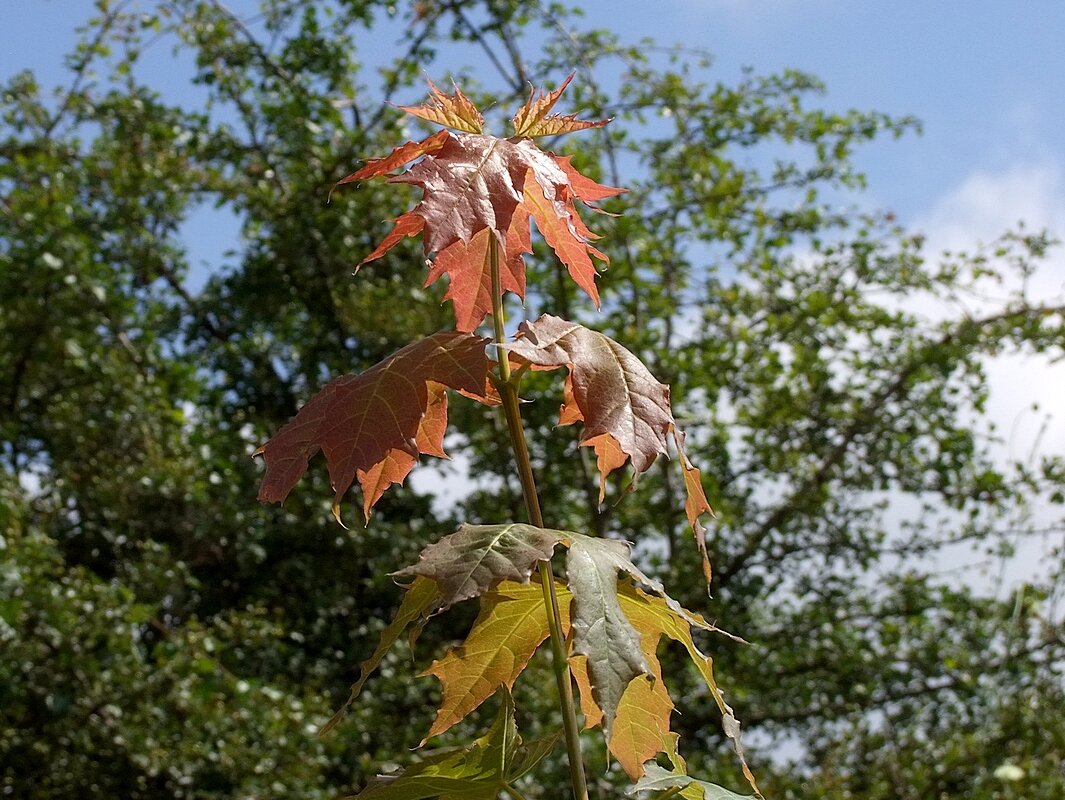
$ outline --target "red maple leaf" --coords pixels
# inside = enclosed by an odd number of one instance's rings
[[[414,160],[422,159],[388,181],[421,187],[423,199],[411,210],[398,218],[392,231],[359,266],[382,256],[405,237],[422,233],[425,256],[434,256],[426,285],[447,274],[451,282],[446,298],[453,300],[458,330],[472,332],[491,310],[493,291],[486,266],[491,236],[497,241],[505,267],[501,289],[525,298],[525,253],[531,252],[529,221],[533,221],[576,282],[599,304],[593,257],[607,264],[608,257],[590,243],[596,238],[578,215],[575,200],[587,204],[619,194],[626,190],[602,185],[578,173],[569,159],[541,151],[529,137],[599,127],[610,120],[586,121],[548,114],[570,78],[556,91],[532,97],[513,119],[517,135],[506,140],[481,133],[481,116],[459,89],[447,96],[431,83],[431,103],[403,110],[464,132],[441,131],[420,142],[406,142],[384,158],[373,160],[338,183],[343,184],[385,175]]]
[[[364,513],[368,519],[371,508],[387,487],[405,479],[420,453],[443,456],[442,441],[447,422],[446,386],[484,403],[496,402],[487,388],[490,363],[484,349],[489,340],[461,332],[441,332],[408,345],[362,374],[343,376],[332,381],[302,407],[295,417],[255,453],[264,456],[266,468],[258,496],[261,501],[281,503],[306,471],[310,460],[320,449],[325,456],[335,497],[332,511],[339,521],[339,502],[357,478],[364,491]]]
[[[507,345],[507,351],[534,367],[549,369],[566,366],[568,370],[560,419],[561,426],[583,421],[585,428],[581,443],[596,452],[600,474],[600,503],[605,495],[605,480],[610,473],[628,463],[632,464],[635,482],[651,465],[659,455],[668,453],[668,439],[672,436],[682,461],[687,497],[685,508],[703,560],[703,567],[708,586],[711,575],[705,540],[705,531],[698,518],[704,513],[714,514],[702,488],[699,471],[688,461],[683,449],[684,434],[678,429],[671,410],[669,387],[657,381],[644,364],[626,348],[603,334],[551,315],[544,315],[535,321],[522,323],[515,341]]]

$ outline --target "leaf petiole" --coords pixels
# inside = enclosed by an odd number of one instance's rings
[[[504,788],[507,793],[515,800],[526,800],[523,794],[512,785],[509,782],[504,784]]]
[[[563,719],[563,728],[574,800],[589,800],[570,673],[553,575],[549,561],[540,561],[538,566],[550,632],[552,661]],[[530,522],[543,529],[544,523],[520,413],[518,393],[512,376],[508,357],[501,357],[498,362],[499,380],[497,387],[500,393]],[[493,288],[493,325],[497,348],[505,342],[505,326],[500,271],[500,259],[499,245],[495,237],[491,237],[489,254]]]

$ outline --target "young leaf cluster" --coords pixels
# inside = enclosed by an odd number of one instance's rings
[[[469,525],[425,548],[416,563],[393,574],[407,585],[405,599],[372,655],[363,663],[347,703],[322,731],[332,730],[390,647],[407,631],[413,639],[430,617],[465,599],[479,598],[481,610],[464,642],[434,661],[424,673],[440,680],[443,700],[422,743],[451,729],[494,694],[502,695],[502,711],[491,731],[466,750],[434,752],[402,775],[383,777],[366,788],[360,797],[493,797],[509,785],[516,738],[509,692],[540,644],[551,636],[564,718],[575,720],[568,682],[576,682],[586,727],[601,727],[610,751],[633,780],[644,778],[661,752],[679,764],[678,738],[669,727],[674,706],[664,682],[657,649],[663,636],[681,644],[717,704],[751,787],[759,792],[739,746],[739,725],[713,679],[712,660],[697,648],[692,629],[715,630],[699,615],[685,609],[632,562],[630,546],[622,541],[544,528],[521,425],[517,390],[526,371],[567,368],[559,424],[584,424],[581,444],[595,450],[603,501],[607,475],[631,464],[630,490],[672,441],[683,467],[687,509],[708,585],[711,572],[700,515],[712,512],[671,409],[669,391],[632,352],[605,335],[552,315],[522,324],[513,342],[504,341],[503,299],[506,291],[525,297],[525,256],[531,252],[532,222],[577,283],[598,306],[594,258],[608,261],[575,208],[622,192],[581,175],[566,158],[542,151],[532,139],[605,125],[550,113],[570,78],[553,92],[534,94],[513,118],[514,136],[502,139],[483,133],[483,116],[458,88],[450,96],[431,83],[429,103],[403,110],[453,129],[399,147],[341,180],[341,185],[382,176],[415,162],[388,181],[421,187],[422,199],[362,262],[375,260],[404,238],[421,233],[429,267],[427,284],[447,274],[457,328],[411,343],[366,372],[334,379],[260,449],[267,466],[259,495],[263,501],[284,501],[319,450],[324,453],[334,494],[333,515],[354,481],[362,486],[365,517],[390,484],[403,482],[420,454],[442,456],[449,388],[481,403],[503,404],[532,523]],[[567,721],[566,732],[575,799],[584,800],[583,767],[576,728]],[[496,359],[489,358],[486,340],[473,332],[490,313],[493,317]],[[566,581],[554,579],[549,562],[558,546],[566,548]]]

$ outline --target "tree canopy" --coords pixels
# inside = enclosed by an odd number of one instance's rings
[[[522,519],[502,418],[494,407],[455,404],[448,442],[468,489],[453,507],[408,484],[381,497],[369,527],[346,531],[331,518],[325,463],[317,459],[281,509],[254,501],[263,466],[250,456],[331,375],[363,370],[419,334],[450,326],[444,280],[423,288],[424,254],[407,239],[351,277],[409,204],[401,191],[372,184],[328,197],[335,182],[403,140],[422,137],[390,103],[420,100],[422,73],[455,79],[480,108],[517,107],[532,86],[555,85],[576,69],[563,111],[615,123],[551,145],[594,180],[631,191],[605,200],[596,226],[611,267],[598,278],[602,307],[595,326],[627,344],[673,392],[673,410],[718,516],[706,529],[714,598],[708,600],[675,473],[659,462],[640,477],[636,504],[619,470],[600,499],[599,475],[577,429],[556,427],[560,395],[544,375],[530,374],[526,420],[548,526],[633,540],[644,571],[666,578],[678,600],[751,642],[717,641],[712,655],[749,739],[748,757],[768,798],[1059,798],[1065,788],[1061,557],[1005,601],[934,575],[928,555],[969,544],[997,555],[1058,522],[1065,493],[1065,453],[1009,464],[992,455],[985,416],[987,359],[1006,352],[1065,355],[1065,305],[1027,295],[1026,280],[1056,244],[1046,233],[1017,230],[969,253],[931,254],[887,214],[860,214],[846,200],[864,184],[852,156],[866,141],[907,134],[917,123],[873,112],[826,109],[818,79],[796,70],[717,83],[705,54],[628,45],[561,6],[532,0],[423,2],[264,0],[257,16],[244,20],[216,0],[174,0],[149,6],[101,0],[68,61],[69,83],[53,93],[28,72],[4,77],[0,102],[0,782],[7,797],[333,797],[364,785],[384,758],[414,747],[431,722],[433,679],[413,679],[471,620],[457,607],[408,654],[391,653],[357,705],[329,736],[317,737],[401,600],[390,574],[462,520]],[[666,650],[683,733],[693,771],[726,785],[743,785],[713,704],[681,651]],[[525,313],[583,317],[563,265],[544,241],[533,241]],[[535,658],[514,688],[530,740],[554,726],[548,670]],[[237,219],[240,231],[228,252],[202,267],[186,223],[204,212]],[[190,70],[183,92],[152,84],[143,61],[173,46]],[[555,753],[527,797],[552,797],[565,779]],[[600,789],[604,798],[625,775],[615,764]],[[988,301],[983,288],[1001,280],[1009,295]],[[385,60],[369,43],[401,38]]]

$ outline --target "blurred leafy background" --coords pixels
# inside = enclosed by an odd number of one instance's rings
[[[722,682],[747,731],[749,754],[769,798],[1060,798],[1065,790],[1061,516],[1065,461],[1052,447],[1004,458],[987,415],[990,364],[1009,352],[1060,360],[1065,344],[1061,295],[1051,235],[1022,227],[965,251],[937,254],[887,212],[865,212],[852,199],[865,183],[854,156],[863,146],[914,132],[915,119],[827,107],[818,79],[793,69],[717,79],[707,52],[622,41],[603,20],[535,0],[420,2],[265,0],[256,11],[205,0],[99,2],[67,60],[65,86],[53,92],[29,71],[3,77],[0,104],[0,784],[5,798],[326,798],[352,792],[373,772],[408,759],[430,723],[435,684],[412,676],[468,626],[474,609],[454,609],[423,634],[412,657],[397,648],[333,736],[317,738],[400,597],[388,575],[459,521],[490,522],[523,516],[500,417],[456,399],[450,464],[420,467],[412,485],[386,495],[368,529],[343,530],[331,520],[325,469],[314,468],[283,508],[258,506],[253,450],[330,376],[367,367],[412,338],[452,324],[439,287],[424,290],[420,245],[410,242],[352,279],[351,270],[409,202],[403,190],[375,184],[326,196],[357,163],[423,131],[386,103],[418,100],[424,75],[454,78],[499,124],[529,88],[579,73],[564,102],[590,116],[616,116],[611,127],[551,143],[588,173],[632,191],[606,206],[621,217],[597,219],[612,266],[603,276],[604,312],[593,314],[538,243],[525,315],[546,310],[590,322],[628,345],[667,383],[719,517],[710,532],[715,597],[707,601],[675,479],[662,464],[624,499],[620,482],[600,509],[594,470],[571,429],[554,429],[560,385],[548,375],[529,382],[528,426],[550,525],[628,538],[679,598],[752,642],[708,641]],[[709,699],[678,657],[672,685],[692,773],[738,788],[742,784]],[[537,662],[517,686],[520,726],[531,735],[557,724],[548,671]],[[941,573],[973,556],[999,564],[1042,558],[1007,587]],[[158,87],[142,64],[162,53],[188,68],[188,85]],[[234,233],[224,253],[203,264],[188,222]],[[558,753],[527,788],[529,797],[557,797],[565,780]],[[620,794],[623,778],[589,737],[600,797]]]

